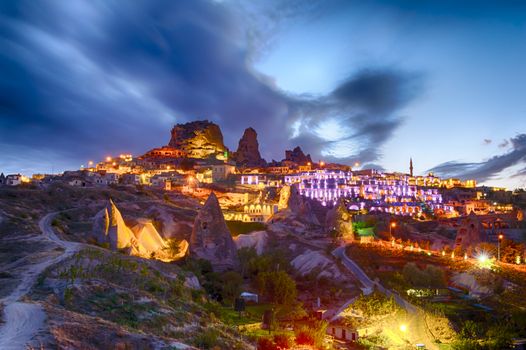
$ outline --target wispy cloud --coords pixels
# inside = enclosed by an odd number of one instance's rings
[[[494,156],[485,161],[481,162],[464,163],[452,161],[441,164],[429,170],[439,175],[449,177],[454,177],[466,179],[475,179],[479,181],[484,181],[492,178],[501,172],[515,165],[526,162],[526,134],[520,134],[506,141],[511,145],[511,150],[504,154]],[[508,174],[508,176],[521,176],[525,174],[523,170],[513,174]]]

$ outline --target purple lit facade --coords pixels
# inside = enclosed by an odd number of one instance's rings
[[[305,196],[320,201],[324,205],[334,205],[339,197],[350,199],[351,203],[348,209],[355,210],[366,209],[370,211],[384,212],[399,215],[412,215],[419,214],[425,206],[434,212],[447,214],[453,212],[453,207],[443,203],[442,196],[437,188],[419,186],[411,183],[411,177],[404,174],[391,174],[374,171],[367,175],[355,175],[351,172],[320,170],[322,171],[308,172],[283,177],[286,185],[298,184],[300,193]]]

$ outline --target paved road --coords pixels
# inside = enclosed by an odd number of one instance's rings
[[[396,293],[384,287],[380,284],[370,279],[364,271],[352,260],[345,254],[345,247],[340,247],[331,252],[335,256],[341,258],[342,263],[355,275],[365,288],[371,288],[374,286],[380,292],[388,296],[393,296],[394,300],[409,313],[410,318],[412,321],[413,328],[412,337],[425,344],[427,349],[435,350],[439,350],[438,346],[434,343],[434,339],[431,335],[426,325],[424,312],[401,297]],[[350,302],[340,308],[339,313],[335,314],[334,318],[353,302]]]
[[[21,298],[28,293],[34,284],[37,278],[46,268],[63,260],[77,252],[80,246],[79,243],[63,241],[58,238],[51,227],[51,223],[57,212],[45,215],[38,224],[43,235],[42,239],[51,241],[63,248],[64,252],[58,256],[54,257],[49,257],[43,261],[30,267],[22,276],[22,280],[17,287],[11,294],[0,301],[4,306],[4,319],[5,323],[0,327],[0,349],[5,350],[13,350],[26,349],[27,344],[39,330],[43,327],[45,319],[45,312],[39,304],[19,302]]]

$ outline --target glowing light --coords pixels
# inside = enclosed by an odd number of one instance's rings
[[[408,332],[407,331],[407,325],[403,324],[401,324],[400,327],[400,331],[404,333]]]
[[[445,251],[443,250],[442,252],[442,256],[445,256]]]
[[[517,263],[515,264],[521,264],[521,256],[516,256],[515,262]]]
[[[90,160],[88,163],[89,166],[92,166],[93,165],[93,161]]]
[[[106,156],[106,161],[109,162],[113,161],[112,160],[112,157],[108,156],[107,158]]]
[[[480,253],[477,259],[479,267],[482,268],[491,269],[492,265],[492,262],[488,255],[485,253]]]
[[[355,162],[354,165],[355,167],[359,167],[360,165],[360,163],[359,162]]]
[[[467,260],[468,258],[467,253],[465,253],[464,256],[464,260]]]
[[[396,222],[392,222],[391,225],[391,227],[395,228],[396,226]]]
[[[319,163],[322,168],[325,164],[325,162],[324,161],[320,161],[320,163]]]
[[[505,237],[501,234],[499,234],[498,239],[501,240]]]

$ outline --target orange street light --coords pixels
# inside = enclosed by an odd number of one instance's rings
[[[390,237],[393,238],[392,233],[392,229],[396,227],[396,222],[391,222],[389,226],[389,229]]]
[[[324,161],[320,161],[319,165],[322,167],[326,164],[325,163]]]
[[[502,241],[504,237],[502,233],[498,235],[498,257],[497,261],[499,261],[500,263],[501,257],[501,251],[500,253],[501,247],[501,241]]]
[[[354,165],[355,167],[359,167],[360,165],[360,163],[359,162],[355,162]]]

